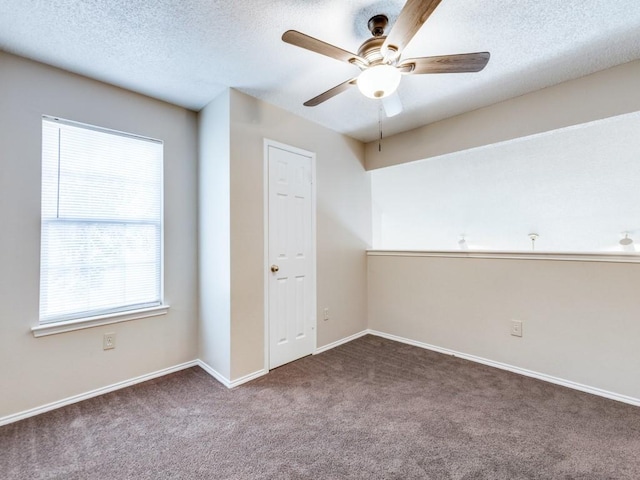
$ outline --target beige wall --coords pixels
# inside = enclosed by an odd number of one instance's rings
[[[638,338],[638,307],[632,296],[639,279],[636,265],[512,260],[370,257],[368,278],[366,250],[371,240],[370,185],[364,166],[365,145],[235,91],[227,91],[200,113],[200,137],[195,113],[0,52],[0,225],[0,417],[202,357],[232,381],[264,368],[263,145],[264,137],[317,153],[318,347],[370,328],[507,363],[638,398],[637,374],[639,363],[631,341]],[[40,142],[42,113],[163,139],[165,143],[165,295],[172,308],[168,315],[35,339],[30,332],[38,317],[40,190]],[[635,91],[640,73],[640,62],[634,62],[387,139],[380,157],[371,144],[366,146],[367,166],[371,169],[463,149],[640,109]],[[513,316],[525,321],[525,336],[519,340],[508,335],[508,322]],[[203,297],[198,303],[197,235],[198,189],[200,193],[200,285]],[[116,331],[118,348],[105,352],[101,348],[102,332]],[[324,323],[320,311],[329,306],[332,318]],[[200,184],[196,180],[198,147]],[[198,328],[198,304],[203,318]]]
[[[325,322],[318,311],[317,343],[319,347],[366,329],[366,251],[371,239],[370,185],[363,163],[363,147],[361,143],[305,120],[266,103],[232,90],[231,97],[231,308],[232,315],[231,336],[232,380],[262,369],[264,361],[264,142],[266,138],[316,153],[317,209],[317,294],[319,311],[326,306],[332,310],[332,319]]]
[[[264,142],[266,138],[316,153],[317,187],[317,294],[318,316],[317,343],[319,347],[366,329],[366,250],[371,240],[370,185],[363,164],[363,147],[361,143],[246,95],[232,89],[231,99],[231,381],[264,368]],[[323,307],[329,307],[332,313],[330,321],[323,321],[320,312]]]
[[[640,284],[640,264],[533,260],[382,256],[369,256],[368,263],[369,328],[386,333],[552,376],[634,398],[640,401],[640,350],[637,345],[640,334],[640,304],[637,291]],[[513,318],[523,322],[523,338],[510,336],[510,322]]]
[[[604,118],[640,110],[640,96],[637,89],[640,84],[640,59],[580,78],[527,94],[467,113],[437,122],[384,139],[380,153],[377,141],[366,144],[366,165],[368,170],[418,160],[534,134]]]
[[[184,109],[4,53],[0,53],[0,222],[3,228],[0,237],[0,417],[15,413],[193,360],[197,354],[196,172],[197,146],[196,115]],[[114,129],[140,134],[164,140],[165,212],[165,299],[172,307],[167,315],[37,338],[33,337],[29,328],[38,324],[39,286],[40,223],[41,114],[46,114]],[[103,332],[117,332],[116,350],[102,351]]]

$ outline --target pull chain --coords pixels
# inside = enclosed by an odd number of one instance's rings
[[[382,105],[380,102],[379,109],[379,122],[378,120],[379,128],[379,152],[381,152],[382,129]]]

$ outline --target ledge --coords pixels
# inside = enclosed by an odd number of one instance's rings
[[[153,307],[130,311],[109,314],[97,316],[39,325],[31,328],[34,337],[40,337],[89,328],[110,324],[124,322],[144,318],[163,315],[167,314],[170,307],[169,305],[162,305]]]
[[[636,253],[604,253],[547,252],[501,251],[460,251],[404,250],[379,250],[371,249],[367,251],[367,256],[389,256],[412,257],[433,257],[456,258],[497,259],[526,260],[574,261],[579,262],[636,263],[640,263],[640,254]]]

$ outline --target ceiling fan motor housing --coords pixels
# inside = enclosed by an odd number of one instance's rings
[[[361,45],[358,51],[358,55],[368,61],[369,66],[371,66],[382,63],[385,60],[381,52],[381,48],[383,45],[386,38],[385,36],[380,36],[378,37],[374,37],[367,40]]]

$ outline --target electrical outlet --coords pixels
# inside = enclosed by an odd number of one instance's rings
[[[116,345],[116,334],[114,333],[105,333],[103,336],[103,350],[114,349]]]
[[[324,321],[328,321],[330,317],[329,307],[325,307],[323,311],[323,317]]]
[[[516,320],[512,320],[511,323],[511,334],[512,336],[521,337],[523,336],[522,323],[522,321]]]

